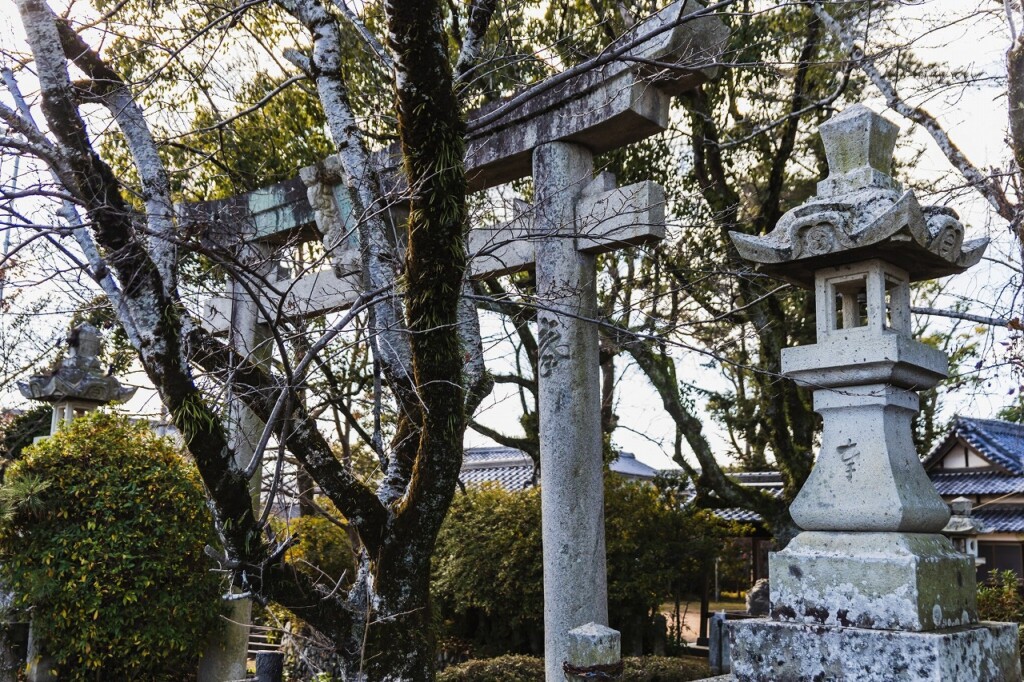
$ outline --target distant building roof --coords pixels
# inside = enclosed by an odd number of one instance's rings
[[[737,507],[732,508],[716,509],[712,510],[715,516],[724,521],[746,523],[759,523],[763,520],[761,516],[755,512],[745,509]]]
[[[976,473],[968,471],[959,471],[947,473],[940,469],[933,469],[929,475],[939,494],[944,496],[963,495],[985,495],[1024,494],[1024,476],[1011,475],[996,471],[981,471]]]
[[[783,482],[782,473],[775,471],[763,471],[759,472],[731,472],[726,475],[744,487],[760,489],[777,498],[783,495]],[[714,514],[719,518],[725,521],[731,521],[745,523],[759,523],[763,521],[760,515],[750,510],[738,507],[713,509]]]
[[[480,485],[488,482],[495,483],[508,490],[518,490],[530,487],[534,484],[534,465],[532,459],[525,453],[516,449],[501,447],[491,448],[470,448],[465,450],[460,478],[465,485]]]
[[[782,490],[783,482],[782,474],[777,471],[760,471],[758,472],[733,472],[726,474],[731,478],[745,487],[750,487],[776,489]]]
[[[1008,473],[1024,475],[1024,424],[1015,423],[998,420],[969,418],[957,416],[954,421],[949,434],[925,459],[926,467],[939,459],[955,444],[958,439],[963,440],[994,465],[1003,469]]]
[[[1024,509],[1019,505],[993,505],[972,509],[971,516],[981,522],[983,529],[982,533],[994,533],[998,532],[1013,533],[1024,533]]]
[[[521,450],[504,447],[480,447],[465,449],[460,479],[465,485],[478,485],[488,482],[493,482],[508,490],[517,490],[533,486],[537,480],[532,459]],[[632,453],[621,451],[618,457],[610,463],[610,470],[629,479],[651,480],[658,474],[657,470],[637,460]]]

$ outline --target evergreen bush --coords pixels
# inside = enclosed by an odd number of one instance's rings
[[[1021,591],[1021,580],[1013,570],[996,571],[991,572],[985,583],[978,586],[977,597],[977,607],[980,620],[987,621],[1018,623],[1019,635],[1018,643],[1022,662],[1024,662],[1024,596]]]
[[[475,656],[493,656],[509,653],[543,653],[543,597],[540,496],[539,488],[511,492],[491,485],[457,495],[439,535],[433,562],[432,594],[443,634],[469,642]],[[685,504],[678,486],[631,482],[615,475],[605,475],[605,512],[609,616],[610,626],[622,632],[624,653],[650,652],[654,641],[655,616],[663,602],[698,590],[727,534],[738,532],[736,527],[721,523],[709,513]]]
[[[14,591],[16,606],[30,609],[32,625],[63,680],[189,680],[207,636],[216,625],[221,607],[219,581],[210,571],[202,549],[212,539],[212,525],[196,470],[184,460],[170,440],[157,437],[144,425],[133,425],[122,417],[99,413],[73,421],[56,434],[32,446],[8,470],[0,496],[0,580]]]

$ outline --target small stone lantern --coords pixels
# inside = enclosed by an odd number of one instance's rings
[[[99,331],[92,324],[84,323],[72,329],[67,338],[69,349],[67,356],[49,373],[31,376],[27,381],[18,381],[19,390],[27,398],[51,403],[53,407],[50,434],[56,433],[62,422],[69,422],[105,404],[128,401],[134,394],[137,388],[123,386],[118,379],[103,370],[99,361],[100,347]]]
[[[942,533],[949,538],[957,550],[974,558],[976,566],[985,565],[985,558],[979,557],[978,546],[978,535],[986,530],[984,525],[972,516],[972,504],[970,500],[963,496],[953,499],[949,504],[951,516]]]
[[[782,350],[782,373],[814,391],[814,409],[824,418],[820,451],[814,468],[789,510],[802,532],[769,560],[771,619],[731,623],[733,670],[737,680],[855,679],[860,680],[1018,680],[1020,672],[1015,625],[977,622],[974,563],[941,534],[951,514],[924,472],[913,443],[911,421],[920,407],[917,391],[933,387],[947,375],[946,355],[912,338],[909,283],[962,272],[980,260],[988,240],[964,241],[964,229],[952,209],[921,206],[912,191],[903,191],[889,174],[898,127],[860,105],[848,108],[820,127],[831,175],[817,186],[817,195],[784,215],[768,236],[731,235],[740,254],[763,270],[815,291],[817,344]]]

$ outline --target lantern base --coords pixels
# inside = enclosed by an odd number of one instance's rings
[[[844,533],[804,532],[792,540],[786,549],[771,554],[769,562],[772,619],[809,624],[892,630],[926,631],[969,624],[977,621],[975,567],[971,558],[955,550],[948,539],[938,534],[897,533]]]
[[[757,619],[735,621],[728,623],[732,662],[732,679],[738,682],[809,682],[821,680],[842,680],[863,682],[1018,682],[1021,678],[1017,625],[1010,623],[982,623],[930,632],[907,632],[807,625]]]

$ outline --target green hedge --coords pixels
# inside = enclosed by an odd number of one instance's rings
[[[474,660],[446,669],[438,675],[437,682],[544,682],[544,659],[528,656],[512,655],[482,660]],[[689,658],[650,657],[624,658],[625,669],[620,682],[688,682],[709,677],[711,672],[705,659]]]
[[[443,636],[467,641],[476,657],[516,653],[543,653],[543,595],[540,504],[539,488],[510,492],[496,487],[483,487],[457,495],[439,535],[433,561],[432,593]],[[697,591],[727,536],[739,532],[735,526],[723,524],[706,511],[683,505],[681,490],[669,480],[659,485],[631,482],[614,475],[605,476],[605,517],[608,581],[609,625],[621,632],[624,653],[652,653],[658,627],[652,616],[662,603]]]
[[[1018,644],[1021,658],[1024,663],[1024,595],[1022,595],[1020,580],[1015,572],[1010,570],[1002,571],[997,570],[990,573],[986,582],[978,586],[977,595],[977,607],[980,620],[989,621],[1018,623],[1019,637]]]
[[[185,461],[171,441],[156,437],[146,425],[133,425],[123,418],[99,413],[78,419],[55,435],[30,446],[8,470],[0,495],[0,579],[14,590],[16,607],[31,608],[33,626],[45,645],[45,653],[55,659],[61,681],[130,680],[189,680],[208,635],[218,624],[221,587],[203,554],[205,544],[212,541],[212,524],[197,471]]]

